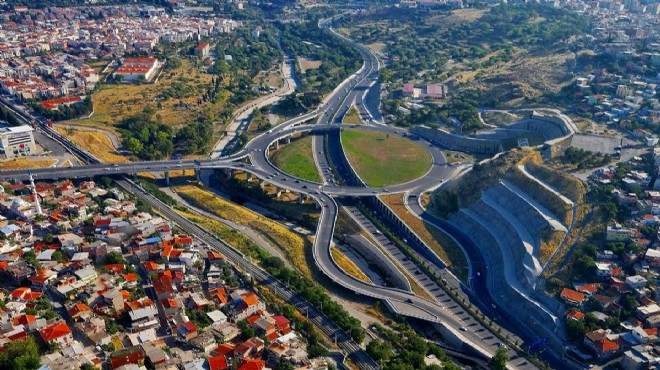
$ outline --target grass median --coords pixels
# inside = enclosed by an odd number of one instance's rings
[[[330,251],[332,256],[332,257],[340,268],[349,275],[357,279],[367,283],[373,283],[366,274],[348,257],[341,251],[335,247],[332,247]]]
[[[432,158],[429,152],[421,146],[410,140],[398,136],[385,133],[345,129],[341,134],[342,143],[348,159],[360,177],[368,184],[375,187],[403,183],[413,180],[422,176],[431,168]]]
[[[272,159],[273,164],[279,168],[284,172],[299,178],[315,182],[321,182],[321,178],[319,174],[313,157],[312,140],[313,136],[306,136],[291,142],[275,153]]]

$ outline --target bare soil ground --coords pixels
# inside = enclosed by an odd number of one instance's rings
[[[484,76],[474,79],[469,86],[483,91],[483,96],[487,96],[491,100],[500,102],[500,106],[509,107],[520,107],[526,105],[526,99],[538,98],[545,93],[556,93],[564,86],[571,82],[570,68],[574,59],[573,53],[562,53],[544,52],[543,55],[520,54],[510,63],[496,65],[482,70]]]

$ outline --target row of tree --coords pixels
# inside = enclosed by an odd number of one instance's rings
[[[68,105],[61,105],[55,110],[48,109],[43,106],[40,101],[32,101],[28,103],[36,112],[45,117],[55,121],[74,119],[91,114],[93,110],[93,105],[91,95],[89,95],[79,103]]]

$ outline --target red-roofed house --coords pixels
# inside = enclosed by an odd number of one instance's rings
[[[265,310],[265,305],[258,297],[254,292],[250,292],[244,295],[242,300],[237,304],[232,312],[233,317],[235,322],[245,319],[260,310]]]
[[[578,321],[583,320],[585,316],[585,314],[579,311],[571,311],[566,314],[567,319]]]
[[[225,370],[229,369],[226,358],[225,356],[217,356],[213,357],[209,357],[208,360],[209,370]]]
[[[577,306],[582,304],[585,300],[586,298],[585,294],[572,290],[573,289],[564,288],[561,293],[561,295],[560,295],[563,300],[569,304]]]
[[[40,292],[34,292],[29,288],[23,287],[19,287],[21,288],[18,288],[12,292],[11,297],[16,300],[29,301],[34,300],[40,297],[41,297],[42,293]]]
[[[83,316],[88,315],[91,313],[91,308],[87,305],[83,303],[77,303],[79,304],[75,304],[68,309],[68,313],[72,320],[74,320],[78,318]]]
[[[39,331],[41,337],[45,343],[55,342],[61,347],[67,347],[73,344],[73,340],[72,331],[64,321],[60,321]]]
[[[206,42],[202,42],[197,46],[195,47],[194,52],[195,56],[202,58],[205,58],[209,53],[210,49],[210,45]]]
[[[233,344],[229,343],[225,343],[221,344],[214,350],[210,353],[213,356],[219,356],[224,357],[228,356],[232,358],[235,347]]]
[[[15,316],[12,321],[14,326],[25,325],[32,323],[36,321],[36,317],[35,315],[31,315],[23,314],[24,315]]]
[[[145,354],[143,350],[139,347],[134,347],[129,349],[118,352],[113,353],[113,356],[110,361],[112,369],[115,369],[122,366],[129,364],[136,364],[136,365],[145,359]]]
[[[177,330],[182,337],[187,340],[190,340],[196,338],[198,334],[197,326],[191,321],[189,321],[182,324],[177,327]]]
[[[264,369],[265,365],[265,361],[257,359],[251,359],[243,358],[245,359],[241,359],[241,361],[237,369],[238,370],[260,370]]]
[[[595,352],[598,358],[602,358],[612,356],[619,350],[618,335],[614,334],[610,334],[609,330],[600,329],[587,333],[584,338],[584,344]]]

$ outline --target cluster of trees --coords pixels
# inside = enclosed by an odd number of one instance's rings
[[[36,370],[41,366],[39,351],[34,339],[29,335],[28,338],[24,341],[17,340],[9,343],[8,345],[4,347],[2,352],[0,352],[0,369],[25,370]]]
[[[4,121],[8,123],[11,126],[15,126],[20,125],[20,121],[18,119],[13,113],[3,106],[1,107],[0,108],[0,121]]]
[[[188,154],[205,152],[208,149],[211,142],[213,131],[213,126],[211,122],[204,120],[199,120],[192,123],[185,127],[178,130],[174,138],[174,142],[177,147],[183,150],[184,153]]]
[[[185,153],[194,153],[204,151],[212,139],[212,124],[204,120],[197,121],[179,129],[176,133],[171,127],[161,123],[161,119],[150,106],[142,112],[125,119],[118,125],[123,137],[123,145],[126,150],[142,159],[151,160],[161,159],[170,156],[176,147],[182,148]]]
[[[261,109],[254,110],[252,115],[251,126],[256,126],[257,131],[264,131],[269,130],[272,126],[269,119],[268,115],[270,110],[270,106],[266,106]]]
[[[482,35],[489,33],[488,37],[503,43],[512,41],[520,46],[533,45],[551,45],[575,35],[588,31],[589,25],[587,18],[574,12],[564,9],[554,7],[548,4],[531,2],[523,4],[512,4],[500,7],[493,7],[474,24],[473,30],[482,29]]]
[[[468,133],[476,131],[482,126],[478,114],[478,103],[474,94],[465,94],[463,97],[453,99],[449,104],[442,107],[438,115],[441,121],[447,125],[451,125],[452,121],[451,118],[455,118],[460,121],[461,127],[463,133]]]
[[[368,354],[377,362],[381,364],[383,369],[387,370],[428,369],[460,369],[460,367],[452,363],[451,360],[442,349],[435,345],[427,342],[408,326],[401,324],[391,322],[391,324],[399,330],[393,330],[387,329],[378,324],[373,325],[383,339],[376,339],[370,342],[366,348]],[[429,355],[435,355],[439,360],[443,362],[442,366],[434,365],[425,365],[424,358]]]
[[[289,117],[295,116],[305,112],[310,107],[318,105],[321,100],[319,94],[308,94],[306,95],[290,94],[283,100],[273,107],[273,113]]]
[[[125,119],[118,125],[123,137],[123,145],[126,150],[142,159],[151,160],[161,159],[170,155],[174,149],[173,138],[174,140],[174,133],[171,127],[161,123],[160,115],[154,116],[155,111],[148,106],[144,111],[135,115]]]
[[[576,164],[578,169],[593,168],[602,166],[607,164],[611,162],[612,158],[611,154],[606,154],[596,153],[579,148],[569,147],[565,151],[563,156],[565,161],[572,164]]]
[[[218,56],[222,56],[227,54],[232,56],[232,60],[229,64],[229,69],[235,75],[240,74],[237,72],[247,72],[250,79],[254,78],[262,71],[270,70],[272,66],[278,63],[282,57],[277,41],[273,35],[268,29],[260,33],[259,37],[256,39],[250,35],[251,28],[246,27],[233,32],[227,46],[219,44]]]
[[[205,328],[209,326],[213,323],[207,314],[210,310],[207,305],[206,308],[202,310],[186,310],[186,314],[193,323],[200,328]]]
[[[339,38],[334,36],[326,29],[322,29],[317,26],[317,20],[314,19],[306,22],[281,24],[281,40],[282,48],[295,59],[302,57],[321,61],[320,67],[316,69],[308,69],[303,75],[296,63],[296,69],[297,75],[302,77],[303,90],[317,90],[322,94],[329,92],[352,73],[358,69],[362,60],[358,50]]]
[[[319,309],[333,322],[348,333],[357,343],[361,343],[364,339],[365,333],[361,326],[360,321],[351,316],[347,312],[342,305],[333,300],[327,293],[324,288],[297,272],[285,267],[283,262],[278,257],[271,257],[263,260],[262,265],[268,272],[281,281],[286,282],[288,286],[303,298]]]

